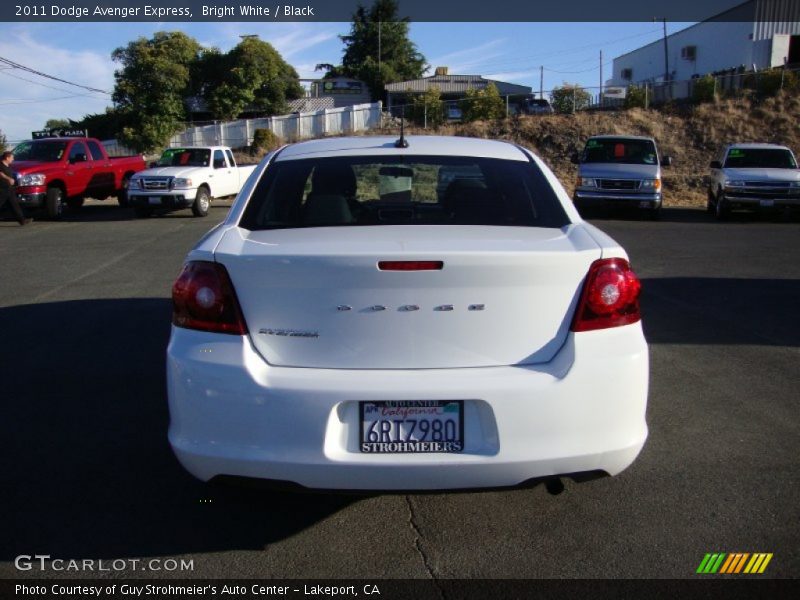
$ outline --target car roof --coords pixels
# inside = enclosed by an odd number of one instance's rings
[[[606,134],[601,135],[595,135],[590,137],[589,139],[621,139],[640,140],[655,141],[654,138],[646,136],[620,135]]]
[[[298,159],[346,156],[402,156],[417,155],[491,158],[520,161],[528,161],[529,157],[517,146],[508,142],[465,137],[445,136],[405,136],[409,146],[405,148],[394,147],[399,135],[391,136],[361,136],[326,138],[295,143],[284,148],[274,160],[279,161]]]
[[[731,144],[726,147],[729,149],[777,149],[790,150],[787,146],[777,144],[767,143],[747,142],[749,143],[737,143]]]

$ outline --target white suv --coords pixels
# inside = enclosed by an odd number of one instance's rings
[[[744,209],[753,211],[770,210],[791,210],[800,208],[800,174],[795,156],[789,148],[779,145],[761,143],[732,144],[724,148],[717,159],[710,163],[711,175],[708,191],[707,207],[709,212],[714,213],[719,220],[725,220],[732,210]]]

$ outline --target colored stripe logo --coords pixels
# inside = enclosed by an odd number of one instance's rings
[[[696,570],[697,574],[762,574],[773,557],[773,553],[707,553]]]

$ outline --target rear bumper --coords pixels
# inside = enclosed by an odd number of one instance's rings
[[[639,194],[631,193],[615,193],[611,192],[576,190],[573,197],[575,205],[579,207],[602,207],[657,208],[661,206],[662,198],[662,193]]]
[[[365,490],[427,490],[516,486],[535,478],[598,470],[614,476],[629,466],[641,450],[647,436],[645,413],[648,384],[648,353],[640,322],[624,327],[571,335],[553,360],[543,365],[456,369],[390,370],[345,370],[271,367],[253,349],[248,338],[173,328],[168,350],[169,440],[181,464],[202,481],[221,475],[285,481],[316,489]],[[366,454],[359,452],[358,402],[366,400],[441,400],[464,399],[464,452],[449,454]]]

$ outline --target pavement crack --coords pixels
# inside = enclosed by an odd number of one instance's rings
[[[415,536],[414,543],[415,548],[422,560],[424,566],[430,578],[434,583],[439,596],[443,600],[446,598],[444,590],[440,584],[438,579],[435,574],[431,563],[430,558],[423,548],[421,543],[423,536],[418,524],[416,512],[410,496],[406,495],[405,498],[409,513],[409,517],[408,522]]]

